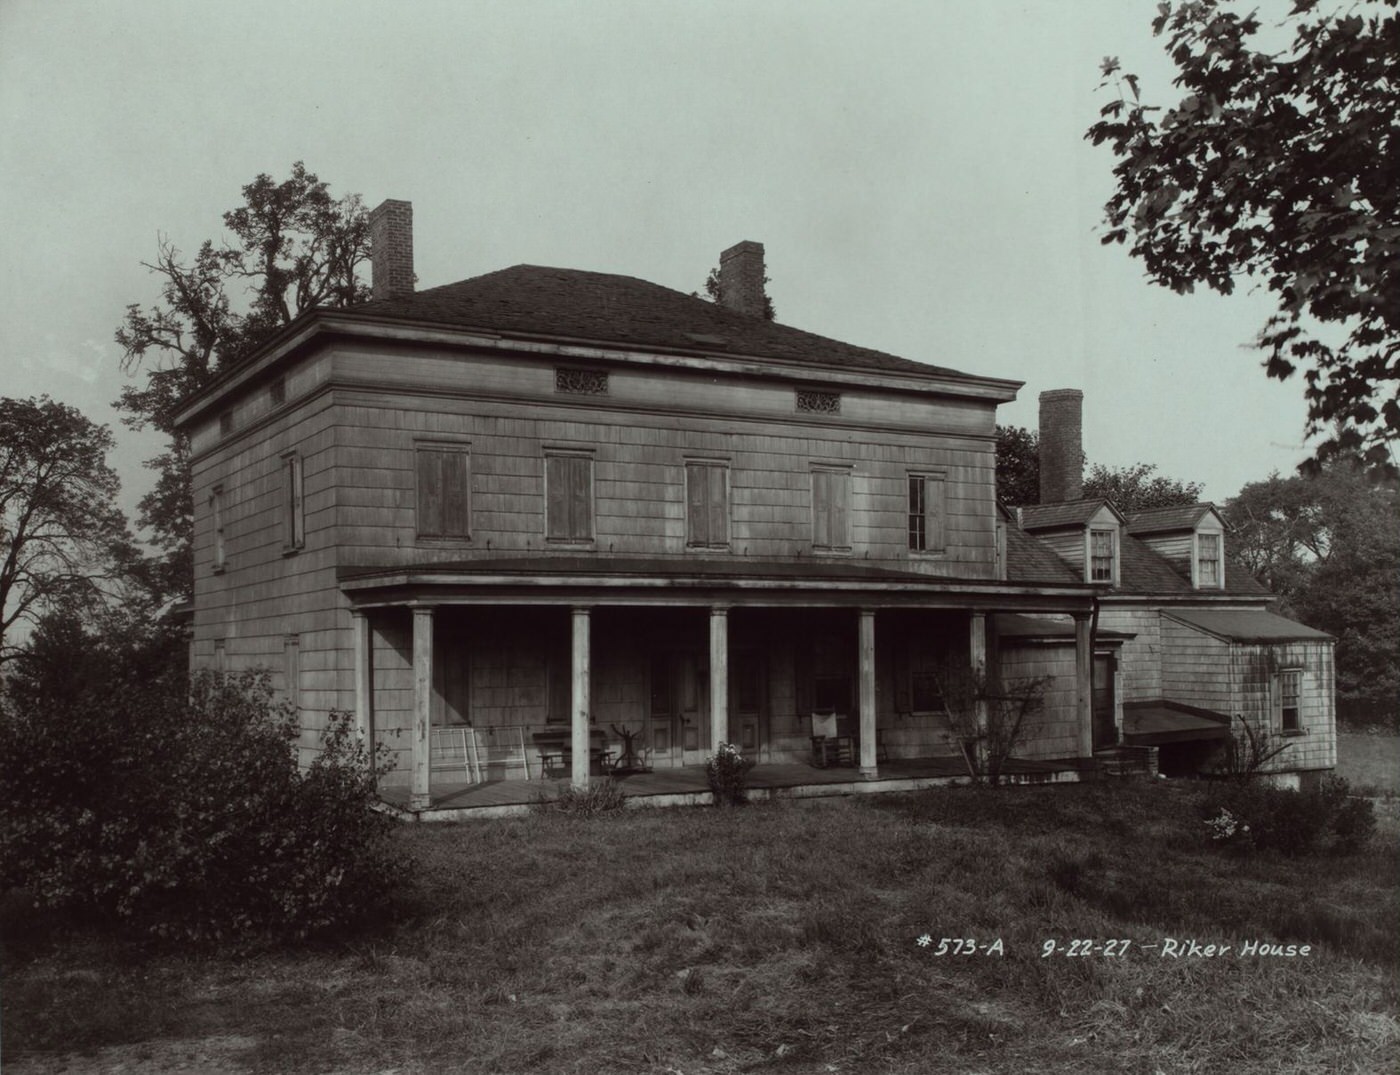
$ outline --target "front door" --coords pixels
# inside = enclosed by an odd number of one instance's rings
[[[650,749],[649,763],[656,767],[702,764],[709,749],[710,709],[709,702],[709,670],[707,657],[698,650],[656,651],[651,662],[650,702],[647,743]]]
[[[1093,730],[1093,748],[1097,749],[1115,745],[1118,740],[1115,716],[1115,681],[1116,659],[1110,654],[1096,654],[1093,663],[1092,704]]]

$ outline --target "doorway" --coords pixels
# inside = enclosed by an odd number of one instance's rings
[[[710,729],[709,668],[707,655],[696,649],[656,651],[651,658],[647,745],[650,750],[649,763],[657,767],[703,764],[709,747]]]

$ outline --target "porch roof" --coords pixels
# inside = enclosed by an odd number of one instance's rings
[[[1230,739],[1230,719],[1227,715],[1165,699],[1148,701],[1123,703],[1123,727],[1124,739],[1127,744],[1143,746],[1198,740]]]
[[[685,595],[694,600],[722,598],[742,603],[745,594],[766,602],[811,604],[813,595],[821,596],[821,603],[840,604],[866,598],[892,604],[940,603],[950,607],[1002,607],[1046,611],[1088,610],[1096,588],[1084,583],[1023,583],[943,577],[848,561],[588,556],[557,555],[489,558],[400,566],[366,565],[340,567],[337,573],[341,588],[362,604],[461,599],[468,601],[492,597],[557,604],[584,595],[603,603],[631,603],[656,599],[673,602]]]

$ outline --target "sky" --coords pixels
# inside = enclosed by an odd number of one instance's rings
[[[1072,386],[1085,392],[1084,449],[1092,464],[1155,463],[1166,476],[1205,483],[1204,498],[1217,501],[1304,458],[1302,381],[1269,381],[1250,343],[1273,307],[1265,291],[1179,296],[1150,282],[1122,247],[1100,245],[1102,206],[1113,190],[1111,152],[1082,138],[1114,91],[1100,89],[1099,63],[1110,54],[1142,77],[1144,98],[1173,102],[1172,69],[1151,29],[1157,0],[706,0],[511,0],[338,0],[0,0],[0,395],[49,395],[112,427],[127,510],[153,482],[140,462],[160,449],[159,439],[123,430],[111,405],[128,381],[113,336],[129,303],[153,304],[158,284],[145,268],[163,235],[185,252],[222,235],[222,213],[241,204],[241,188],[261,172],[282,180],[299,159],[339,194],[412,201],[420,289],[523,263],[622,273],[688,292],[699,290],[721,250],[744,238],[764,243],[777,320],[801,329],[962,371],[1025,381],[1018,401],[999,410],[1001,423],[1035,427],[1039,392]],[[1261,0],[1264,21],[1287,12],[1288,0]]]

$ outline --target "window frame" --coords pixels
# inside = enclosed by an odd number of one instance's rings
[[[833,554],[850,554],[853,548],[852,531],[853,467],[846,465],[815,463],[810,465],[811,545],[814,552]],[[818,481],[819,474],[828,485],[825,528],[829,541],[823,542],[819,540],[823,527],[819,526]],[[843,491],[844,504],[838,507],[830,492],[838,487]],[[842,534],[833,535],[838,518]]]
[[[289,634],[284,636],[283,662],[284,692],[286,699],[291,705],[299,710],[301,706],[301,671],[300,636],[296,634]]]
[[[1302,694],[1304,670],[1300,668],[1288,668],[1280,670],[1277,674],[1277,694],[1276,709],[1280,734],[1290,735],[1303,734],[1302,713]],[[1292,693],[1292,707],[1286,703],[1290,693],[1287,684],[1295,684]],[[1293,715],[1291,724],[1287,716],[1291,708]]]
[[[213,543],[213,555],[212,570],[215,574],[225,572],[227,564],[227,553],[224,491],[222,485],[217,485],[212,488],[209,497]]]
[[[906,489],[906,542],[909,552],[921,556],[943,556],[948,552],[947,530],[947,474],[939,471],[912,471],[907,474]],[[920,510],[916,517],[914,501],[915,488],[919,488]],[[916,528],[918,532],[918,544],[915,543]]]
[[[1086,581],[1092,584],[1116,585],[1118,581],[1119,562],[1118,533],[1117,528],[1089,526],[1087,530],[1086,553]],[[1095,572],[1095,560],[1103,558],[1095,556],[1095,536],[1106,535],[1108,539],[1109,552],[1108,556],[1109,562],[1108,579],[1097,578]]]
[[[550,447],[544,450],[543,471],[544,510],[543,514],[544,538],[547,544],[558,546],[591,547],[596,543],[596,505],[595,452],[590,449],[556,448]],[[580,534],[576,526],[564,526],[569,532],[554,537],[551,512],[552,497],[551,464],[553,460],[567,461],[585,466],[585,488],[580,499],[584,509],[586,534]],[[565,524],[576,523],[573,507],[568,507]],[[575,505],[575,497],[567,494],[563,503]]]
[[[427,544],[450,543],[469,543],[472,539],[474,516],[472,498],[473,472],[470,441],[419,440],[414,442],[414,523],[416,540]],[[459,509],[463,522],[460,531],[446,529],[450,514],[447,493],[447,484],[443,464],[447,456],[462,457],[464,472],[461,476],[461,501]],[[435,476],[440,484],[438,513],[440,525],[437,530],[425,529],[424,474],[424,460],[431,456],[439,457]]]
[[[1204,531],[1193,534],[1193,572],[1194,582],[1197,589],[1223,589],[1225,582],[1224,545],[1223,534],[1213,531]],[[1215,579],[1209,582],[1205,581],[1203,566],[1206,561],[1202,554],[1202,543],[1208,539],[1215,544]]]
[[[283,555],[295,554],[306,546],[306,533],[304,473],[304,459],[297,450],[282,453],[281,459],[283,479],[282,495]]]
[[[729,460],[708,458],[689,458],[684,460],[684,495],[686,534],[686,547],[690,549],[713,550],[728,550],[731,546],[731,535],[732,531],[730,465]],[[695,517],[692,512],[692,491],[695,487],[696,472],[703,472],[706,480],[704,486],[707,501],[703,506],[708,534],[698,538],[693,525]],[[709,481],[713,471],[720,471],[719,485],[722,502],[718,518],[722,519],[723,531],[722,540],[715,540],[712,530],[716,517],[715,507],[708,497],[714,491]]]

